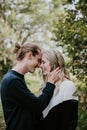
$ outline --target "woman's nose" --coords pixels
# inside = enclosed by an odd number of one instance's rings
[[[39,67],[42,68],[42,62]]]

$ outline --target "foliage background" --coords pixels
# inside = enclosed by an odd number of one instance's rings
[[[60,50],[64,55],[67,67],[68,67],[74,81],[78,90],[79,99],[78,126],[77,130],[87,130],[87,86],[87,33],[87,1],[85,0],[31,0],[0,0],[0,83],[4,74],[13,66],[15,59],[15,58],[12,53],[13,48],[15,43],[18,42],[21,44],[24,44],[28,42],[33,42],[37,44],[43,48],[44,49],[52,48],[56,48]],[[37,72],[36,71],[34,75],[29,74],[29,77],[25,76],[27,84],[28,84],[30,89],[37,95],[38,95],[38,91],[41,85],[41,78],[39,77]],[[5,126],[5,124],[3,118],[2,107],[0,104],[0,130],[4,130]]]

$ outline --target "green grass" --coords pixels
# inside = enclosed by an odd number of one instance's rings
[[[5,130],[5,124],[3,114],[1,101],[0,99],[0,130]]]

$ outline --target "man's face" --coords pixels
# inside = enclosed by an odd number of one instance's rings
[[[35,56],[34,57],[32,53],[31,58],[31,59],[29,63],[29,67],[28,68],[29,72],[33,73],[37,67],[39,67],[41,63],[42,53],[40,51],[39,54]]]
[[[42,70],[43,75],[46,75],[47,76],[51,70],[50,62],[48,60],[44,55],[42,55],[42,59],[40,67]]]

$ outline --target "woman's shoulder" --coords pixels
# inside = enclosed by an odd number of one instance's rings
[[[68,99],[74,99],[78,100],[77,90],[73,81],[69,80],[67,80],[63,81],[60,85],[60,91],[63,95],[63,99],[65,100]]]
[[[74,82],[71,80],[65,79],[67,80],[62,81],[60,85],[63,85],[61,86],[65,85],[69,86],[72,85],[70,86],[75,86]]]
[[[67,90],[76,90],[76,88],[74,82],[70,80],[64,80],[60,85],[60,89]]]

